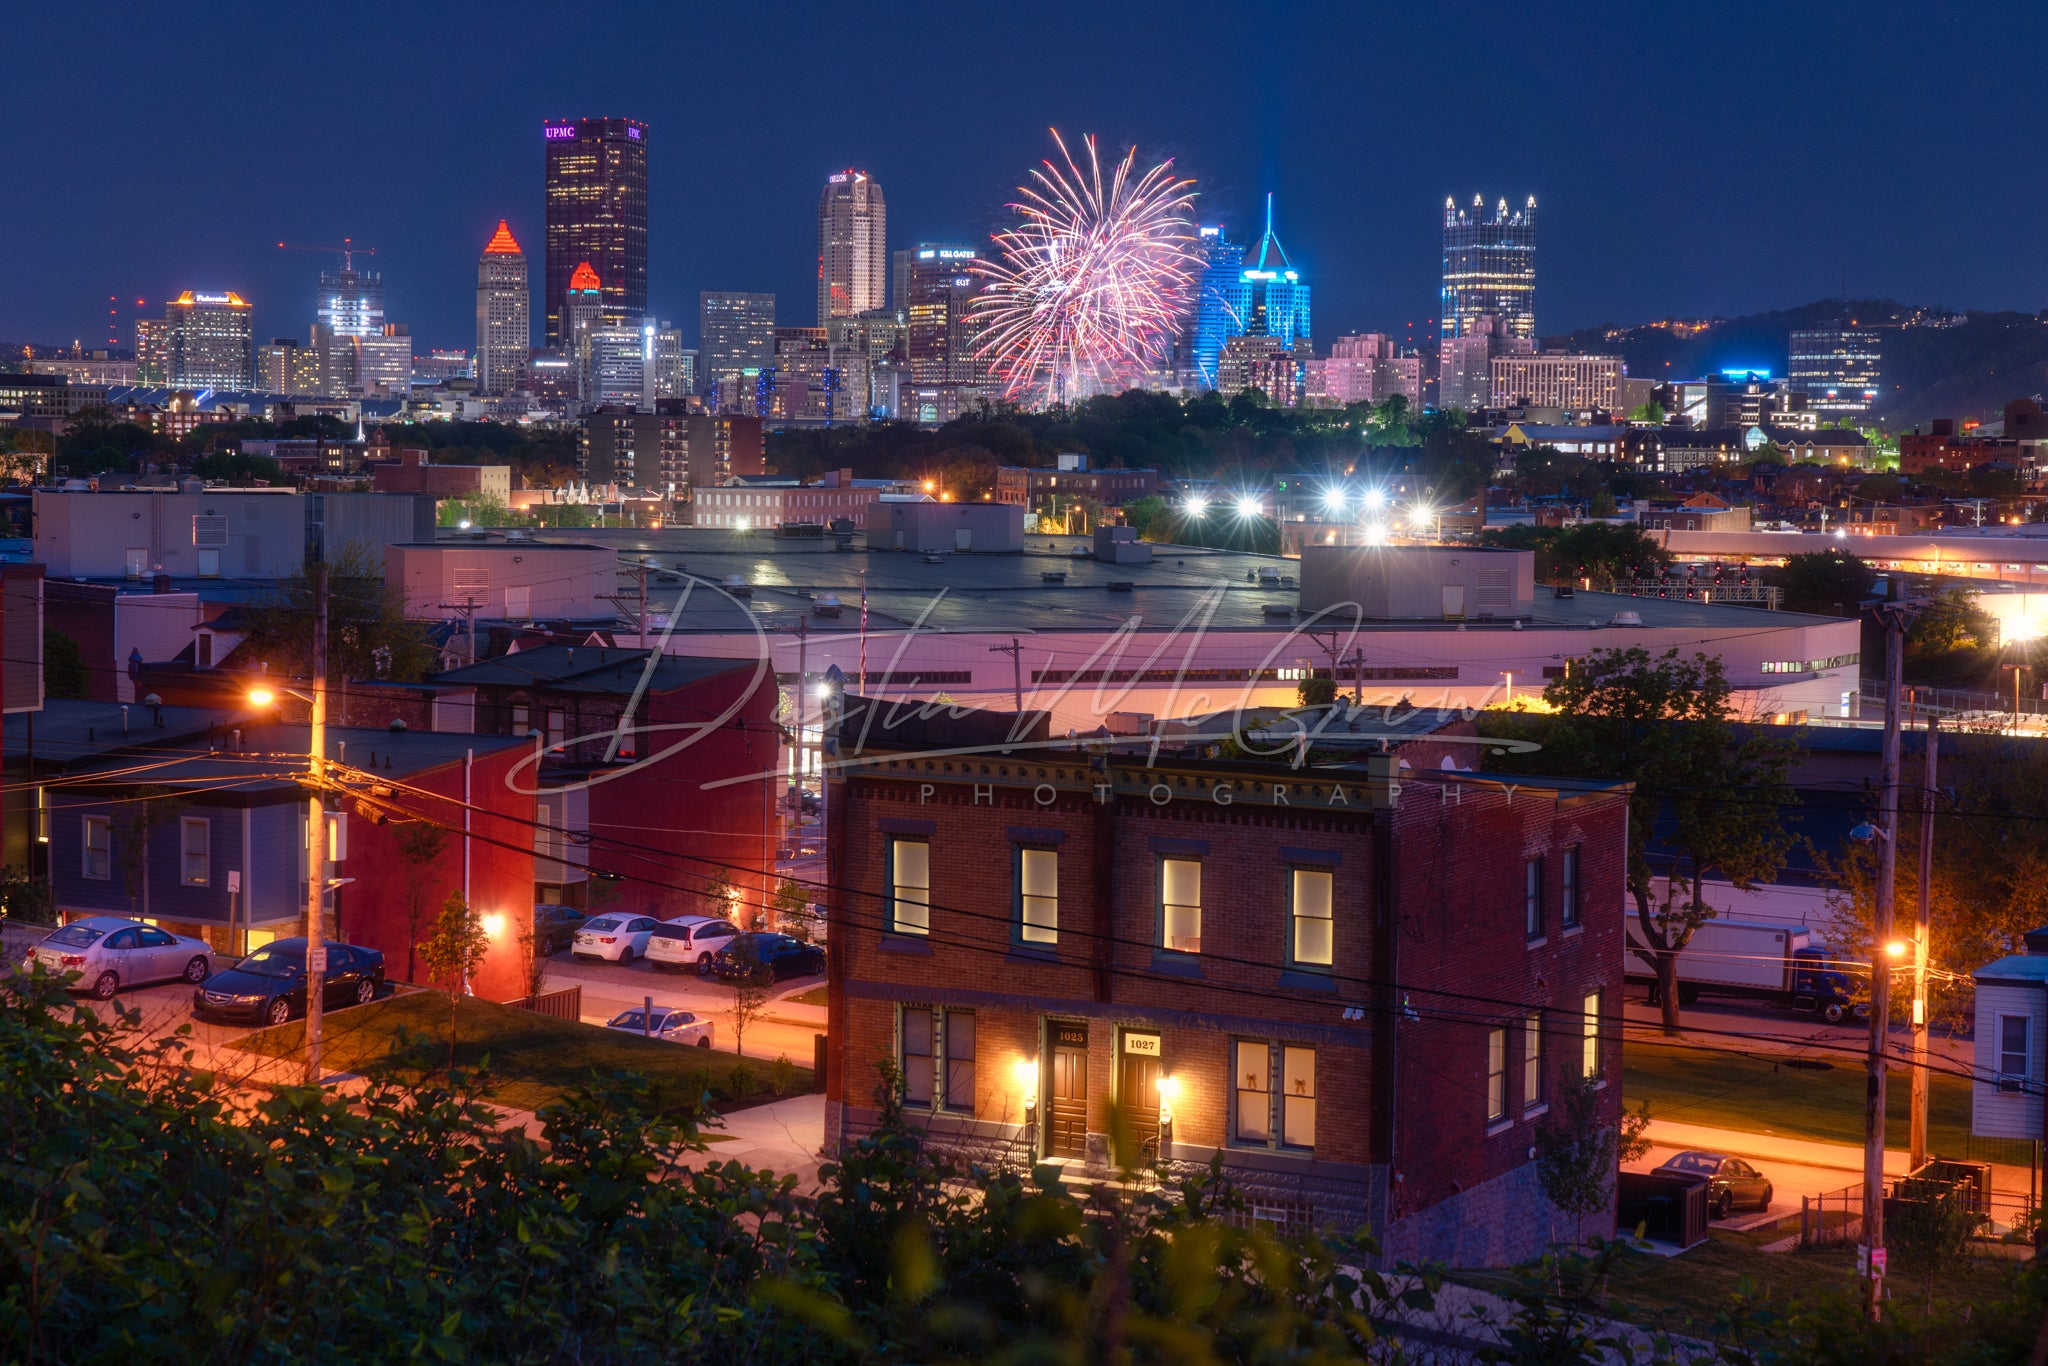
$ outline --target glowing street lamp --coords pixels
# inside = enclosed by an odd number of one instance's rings
[[[1184,502],[1184,511],[1192,518],[1199,519],[1204,516],[1208,508],[1208,503],[1206,499],[1199,496],[1191,496]]]
[[[1247,519],[1255,519],[1263,515],[1263,507],[1260,499],[1252,495],[1243,495],[1236,500],[1235,511],[1239,517]]]
[[[1375,510],[1383,506],[1386,501],[1386,496],[1383,490],[1375,487],[1367,489],[1362,497],[1366,509]]]
[[[1348,504],[1349,498],[1347,491],[1341,488],[1332,488],[1324,492],[1322,499],[1325,509],[1334,513],[1342,513]]]

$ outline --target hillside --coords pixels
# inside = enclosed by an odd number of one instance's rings
[[[1888,426],[1903,427],[1939,416],[1995,418],[2009,399],[2048,392],[2048,316],[2008,312],[1953,314],[1944,309],[1915,307],[1888,300],[1822,300],[1801,307],[1733,318],[1584,329],[1561,341],[1570,348],[1621,353],[1632,376],[1688,379],[1730,367],[1759,367],[1781,376],[1786,371],[1790,331],[1833,324],[1845,318],[1884,329],[1883,392],[1874,415]]]

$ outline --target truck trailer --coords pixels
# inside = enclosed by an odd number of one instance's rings
[[[1684,949],[1676,954],[1680,1004],[1690,1006],[1704,995],[1754,1000],[1775,1006],[1819,1012],[1829,1023],[1838,1023],[1852,1013],[1851,982],[1822,945],[1814,944],[1806,927],[1714,919],[1700,925]],[[1634,921],[1627,925],[1624,972],[1626,982],[1648,984],[1656,1000],[1656,972],[1643,956],[1646,946]]]

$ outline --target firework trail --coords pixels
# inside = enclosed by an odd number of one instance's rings
[[[1093,135],[1085,138],[1085,171],[1054,129],[1058,160],[1046,159],[1010,207],[1021,221],[994,236],[995,259],[975,263],[987,283],[971,307],[980,334],[976,349],[1011,399],[1045,405],[1129,388],[1164,358],[1179,328],[1202,263],[1192,222],[1193,180],[1173,178],[1170,160],[1138,173],[1135,146],[1105,175]]]

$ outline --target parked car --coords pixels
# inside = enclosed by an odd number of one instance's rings
[[[1657,1174],[1679,1176],[1708,1182],[1709,1218],[1725,1220],[1736,1207],[1768,1210],[1774,1194],[1773,1184],[1753,1167],[1741,1159],[1705,1151],[1685,1151],[1674,1155],[1655,1170]]]
[[[268,943],[216,976],[194,993],[193,1015],[203,1019],[278,1025],[306,1011],[306,938],[294,937]],[[375,949],[328,940],[322,998],[325,1010],[370,1002],[379,994],[385,979],[384,955]]]
[[[700,975],[708,973],[713,956],[741,932],[729,921],[698,915],[676,917],[657,924],[646,942],[644,953],[649,963],[659,969],[678,971],[694,963]]]
[[[786,935],[768,932],[753,932],[737,936],[712,958],[711,974],[729,981],[751,977],[770,982],[792,977],[823,974],[825,966],[825,951],[817,945],[803,943]]]
[[[606,1028],[707,1048],[711,1046],[715,1022],[674,1007],[658,1005],[653,1007],[651,1022],[644,1008],[628,1009],[606,1023]]]
[[[651,917],[609,913],[588,919],[574,933],[571,952],[575,958],[627,963],[644,952],[648,939],[658,922]]]
[[[587,918],[584,913],[568,906],[544,903],[535,905],[533,928],[535,952],[545,958],[572,947],[576,932],[585,922]]]
[[[185,980],[196,984],[206,981],[212,969],[212,950],[204,941],[178,936],[131,918],[111,916],[84,917],[60,928],[30,949],[23,967],[39,964],[52,973],[78,973],[75,989],[88,992],[96,999],[109,1000],[122,988],[155,982]]]

